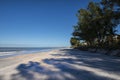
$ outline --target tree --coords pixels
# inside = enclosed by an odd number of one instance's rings
[[[103,44],[108,42],[108,46],[109,45],[113,44],[113,37],[115,36],[116,32],[116,28],[119,23],[120,25],[120,1],[118,0],[103,0],[99,3],[89,2],[88,7],[85,9],[80,9],[77,14],[78,20],[78,22],[76,26],[74,26],[74,30],[73,34],[74,38],[78,38],[79,40],[83,39],[82,40],[86,41],[89,46],[98,46],[102,47],[105,45]]]
[[[100,25],[95,26],[97,25],[95,24],[98,24],[99,21],[97,20],[100,18],[101,12],[100,6],[96,3],[90,2],[87,9],[81,9],[79,10],[77,15],[78,19],[78,24],[77,28],[78,26],[77,30],[78,28],[77,35],[79,30],[79,35],[76,36],[78,36],[86,41],[89,45],[93,45],[94,43],[94,41],[97,37],[98,39],[98,33],[101,27],[100,26]],[[76,33],[76,32],[77,31],[73,32]]]
[[[109,43],[110,44],[108,45],[113,44],[113,36],[117,35],[116,34],[116,30],[117,32],[116,28],[119,23],[120,25],[120,1],[118,0],[102,0],[101,3],[103,7],[104,16],[103,20],[104,18],[104,22],[105,30],[104,28],[105,32],[106,37],[107,35],[107,40]]]
[[[79,40],[77,38],[73,37],[70,39],[71,46],[74,48],[79,46]]]

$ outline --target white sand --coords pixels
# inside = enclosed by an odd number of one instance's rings
[[[70,49],[66,49],[56,50],[58,49],[47,52],[43,52],[34,54],[26,54],[12,57],[1,59],[0,60],[0,80],[120,80],[120,59],[116,57],[112,57],[98,54],[92,54],[92,53],[75,50]]]

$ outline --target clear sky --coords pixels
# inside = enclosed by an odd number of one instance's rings
[[[55,47],[70,46],[69,39],[70,41],[71,34],[73,31],[73,24],[74,26],[77,22],[77,18],[76,15],[77,11],[81,8],[86,8],[87,5],[89,1],[93,1],[91,0],[0,0],[0,46],[9,47]],[[95,1],[101,1],[99,0],[92,0]]]

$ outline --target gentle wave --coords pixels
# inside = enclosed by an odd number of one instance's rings
[[[18,55],[27,54],[35,53],[40,52],[44,52],[49,51],[57,48],[0,48],[0,58],[4,58]]]

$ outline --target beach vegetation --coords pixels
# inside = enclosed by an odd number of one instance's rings
[[[110,49],[120,49],[120,36],[117,32],[117,28],[120,24],[120,1],[118,0],[102,0],[98,3],[94,2],[89,2],[88,6],[86,8],[78,10],[77,15],[78,21],[76,25],[74,26],[74,30],[72,34],[72,37],[70,43],[71,41],[71,46],[80,47],[86,47],[95,48],[99,49],[97,48]],[[84,40],[85,45],[79,45],[83,43]],[[77,38],[76,40],[75,42],[75,38]]]

